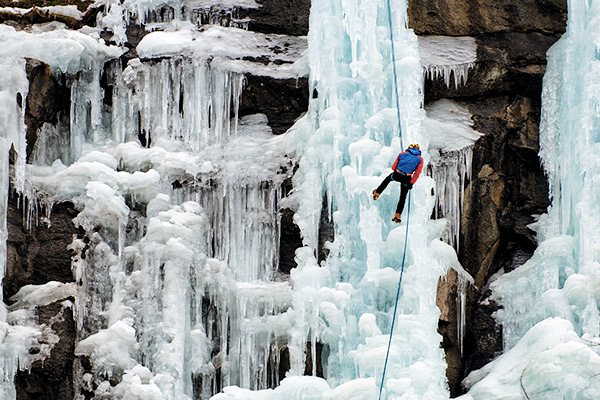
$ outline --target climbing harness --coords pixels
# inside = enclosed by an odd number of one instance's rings
[[[404,248],[401,267],[394,309],[388,344],[381,382],[379,393],[379,400],[381,399],[389,356],[392,340],[400,293],[405,263],[407,246],[410,215],[410,209],[411,195],[409,191],[408,198],[407,215],[405,239]],[[394,43],[392,18],[390,0],[387,0],[388,15],[388,19],[390,30],[391,50],[392,62],[393,66],[394,84],[396,99],[396,103],[397,115],[401,148],[403,148],[402,137],[402,131],[400,115],[399,95],[398,90],[396,65]]]
[[[402,261],[399,280],[398,284],[397,293],[390,332],[389,340],[386,355],[382,376],[381,384],[379,394],[379,400],[381,400],[382,393],[388,361],[392,340],[393,333],[397,311],[398,304],[405,263],[408,235],[410,215],[410,204],[411,196],[410,191],[408,195],[407,215],[406,228],[404,248]]]

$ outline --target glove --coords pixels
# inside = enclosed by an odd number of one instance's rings
[[[405,185],[409,188],[407,189],[410,190],[413,188],[413,184],[412,183],[409,183]]]

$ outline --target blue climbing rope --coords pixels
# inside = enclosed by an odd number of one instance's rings
[[[400,293],[405,264],[408,236],[410,216],[410,211],[411,195],[409,191],[408,199],[407,214],[405,240],[402,261],[393,315],[388,344],[381,382],[379,393],[379,400],[381,400],[389,356],[392,340]],[[395,54],[392,17],[390,2],[390,0],[387,0],[388,14],[388,18],[390,30],[391,50],[392,62],[393,66],[394,84],[396,99],[396,103],[397,115],[401,148],[403,148],[402,131],[401,124],[399,98]]]
[[[399,135],[401,144],[401,148],[404,148],[403,141],[401,123],[400,109],[399,102],[398,83],[396,66],[395,51],[394,43],[393,26],[391,9],[390,0],[387,0],[388,16],[388,20],[390,29],[391,51],[391,55],[393,68],[394,84],[394,92],[396,96],[396,102],[397,116],[399,131]]]
[[[379,400],[381,400],[382,391],[383,389],[388,361],[392,340],[399,299],[401,286],[405,264],[407,246],[409,226],[410,214],[410,201],[411,196],[410,191],[408,195],[407,218],[405,240],[402,261],[396,297],[395,304],[388,345],[386,355],[382,376],[381,384],[379,394]]]

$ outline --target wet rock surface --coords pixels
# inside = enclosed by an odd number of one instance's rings
[[[3,281],[4,301],[10,305],[9,299],[25,285],[41,285],[51,281],[68,282],[74,281],[71,269],[71,254],[67,248],[78,233],[71,220],[78,214],[71,203],[56,204],[53,210],[52,226],[42,223],[37,225],[33,222],[31,229],[27,229],[23,216],[23,206],[19,205],[17,195],[9,198],[8,211],[7,270]],[[36,308],[36,316],[39,324],[52,330],[59,339],[52,349],[50,356],[43,361],[35,362],[30,371],[19,371],[15,379],[18,399],[44,399],[73,400],[73,367],[75,336],[75,327],[72,308],[69,303],[58,302]]]

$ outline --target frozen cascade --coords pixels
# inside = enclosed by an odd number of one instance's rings
[[[429,175],[435,180],[435,199],[434,218],[445,218],[449,220],[448,230],[445,236],[446,241],[459,251],[460,218],[462,210],[464,191],[470,180],[473,144],[483,135],[472,129],[473,122],[469,111],[459,104],[447,99],[441,99],[426,106],[427,115],[424,124],[431,137],[429,153],[431,158],[428,170]]]
[[[27,215],[34,215],[40,207],[50,212],[53,203],[69,200],[81,211],[74,222],[88,231],[88,241],[73,239],[73,272],[79,285],[75,311],[79,334],[76,354],[88,356],[95,372],[77,369],[75,383],[100,397],[161,399],[208,398],[229,383],[256,390],[275,385],[282,377],[278,376],[280,356],[286,344],[293,314],[287,311],[292,302],[290,283],[273,281],[278,255],[280,183],[291,173],[292,159],[283,155],[293,150],[282,137],[273,137],[264,115],[249,116],[238,121],[237,112],[242,86],[241,62],[228,64],[228,57],[241,57],[240,45],[257,55],[268,41],[285,41],[284,36],[246,40],[228,48],[226,31],[207,29],[207,42],[226,51],[209,48],[181,57],[158,56],[161,60],[133,60],[123,72],[113,64],[103,71],[104,59],[118,56],[123,51],[103,46],[86,34],[51,32],[28,34],[1,25],[6,38],[21,44],[20,50],[12,44],[0,51],[17,57],[13,76],[6,97],[2,80],[2,107],[13,120],[1,120],[18,152],[24,144],[23,112],[16,113],[19,91],[24,99],[28,88],[21,54],[47,61],[57,74],[66,73],[72,94],[71,124],[47,129],[49,141],[55,129],[66,128],[71,134],[67,142],[36,150],[36,165],[28,165],[25,189],[30,205]],[[13,397],[12,377],[19,363],[22,367],[36,332],[32,327],[9,326],[10,334],[2,344],[13,350],[3,352],[7,399]],[[107,73],[107,82],[112,88],[112,102],[103,105],[106,94],[99,85],[101,72]],[[43,51],[61,42],[74,51],[57,54]],[[153,51],[173,50],[153,42]],[[302,48],[301,40],[290,40],[290,47]],[[138,138],[152,145],[148,149],[135,143]],[[120,382],[113,388],[105,378]],[[287,75],[298,76],[288,65]],[[232,33],[234,43],[242,33]],[[8,186],[8,163],[4,180]]]
[[[24,69],[25,61],[13,58],[4,58],[0,63],[3,73],[0,79],[0,182],[1,187],[0,202],[0,277],[5,277],[7,256],[6,241],[8,237],[7,226],[7,207],[9,192],[10,169],[9,164],[9,153],[12,149],[17,153],[13,173],[14,183],[17,188],[24,186],[25,150],[24,101],[27,95],[28,84]],[[19,366],[29,366],[28,348],[36,342],[32,337],[35,330],[22,326],[11,325],[7,320],[8,312],[3,302],[0,306],[0,328],[3,333],[3,339],[0,343],[0,353],[4,356],[0,357],[0,395],[7,398],[16,396],[13,380]]]
[[[472,150],[475,142],[482,134],[472,129],[473,123],[469,111],[457,103],[447,99],[441,99],[426,106],[427,116],[424,120],[424,125],[431,138],[429,151],[430,161],[428,168],[428,173],[435,182],[435,206],[432,214],[435,219],[442,218],[447,219],[448,223],[442,237],[448,243],[458,252],[460,235],[460,218],[462,214],[464,193],[466,186],[470,180],[472,155]],[[469,280],[465,274],[459,274],[457,284],[457,335],[461,354],[463,349],[466,319],[466,291]]]
[[[470,179],[472,154],[472,144],[462,149],[447,151],[440,149],[438,153],[436,162],[431,164],[428,172],[435,181],[436,205],[434,209],[434,215],[435,219],[443,217],[449,219],[449,225],[445,240],[451,244],[458,252],[459,248],[460,224],[460,217],[462,213],[463,198],[466,185]]]
[[[118,56],[122,51],[101,45],[97,41],[78,32],[57,32],[49,31],[36,34],[19,31],[5,25],[0,25],[0,63],[3,73],[0,79],[0,145],[0,182],[2,186],[2,194],[0,200],[0,273],[3,278],[6,268],[7,212],[7,203],[9,192],[9,184],[20,193],[26,192],[26,142],[24,118],[25,106],[29,85],[25,71],[25,56],[40,59],[51,65],[54,71],[74,73],[79,67],[90,70],[107,57]],[[16,394],[13,381],[17,368],[28,368],[39,356],[30,355],[28,349],[40,345],[40,340],[44,340],[45,331],[31,318],[25,317],[29,311],[24,308],[7,310],[3,303],[0,324],[4,333],[0,346],[2,356],[0,366],[2,370],[0,386],[0,398],[14,398]],[[9,152],[14,149],[14,164],[9,167]],[[42,351],[39,355],[40,360],[46,352]],[[54,48],[47,45],[53,42]],[[30,204],[38,204],[34,201]]]
[[[79,285],[32,287],[17,295],[14,309],[0,311],[1,398],[14,398],[13,376],[18,367],[26,367],[41,330],[23,318],[28,298],[59,299],[78,291],[75,309],[80,335],[76,353],[90,357],[95,371],[78,370],[77,384],[104,398],[182,399],[211,396],[229,384],[215,399],[372,398],[377,392],[389,331],[405,229],[389,222],[396,201],[394,187],[374,204],[369,197],[401,146],[397,129],[386,6],[374,1],[357,2],[314,0],[309,39],[312,99],[309,113],[284,137],[270,138],[262,115],[238,122],[228,99],[238,99],[244,70],[241,49],[218,41],[230,33],[237,42],[250,43],[240,31],[211,28],[199,34],[180,21],[185,11],[181,2],[171,2],[174,15],[147,16],[169,32],[153,32],[139,49],[143,60],[133,60],[125,71],[109,70],[113,91],[111,110],[102,104],[105,94],[98,83],[106,60],[118,57],[123,49],[101,45],[92,32],[51,29],[27,32],[0,25],[0,152],[0,181],[4,189],[0,202],[0,251],[2,275],[6,266],[6,204],[9,184],[30,197],[29,215],[64,199],[73,201],[81,212],[75,222],[89,231],[89,241],[73,238],[73,271]],[[598,304],[600,224],[598,178],[599,80],[597,50],[599,4],[579,0],[570,2],[568,33],[551,49],[545,88],[540,151],[551,182],[553,206],[535,225],[541,245],[529,263],[493,282],[494,299],[504,306],[496,316],[504,326],[506,352],[495,361],[466,379],[471,390],[463,399],[523,398],[523,392],[546,399],[595,399],[600,397],[598,344]],[[448,223],[428,219],[435,207],[433,179],[423,176],[412,192],[409,246],[399,314],[384,393],[387,399],[448,399],[434,296],[437,280],[449,267],[461,270],[452,247],[440,241]],[[33,57],[50,64],[55,74],[66,74],[72,93],[69,142],[37,155],[37,164],[25,166],[23,104],[28,88],[23,57]],[[436,138],[432,114],[420,109],[422,80],[416,37],[407,29],[404,1],[393,7],[400,89],[401,122],[404,143],[419,141],[430,164],[435,160]],[[295,209],[305,246],[297,251],[290,283],[273,281],[277,255],[277,208],[283,203]],[[157,2],[111,2],[99,22],[123,40],[125,7],[144,18]],[[321,203],[325,195],[335,232],[328,259],[319,265],[316,259]],[[308,342],[315,361],[317,343],[323,346],[325,379],[303,376]],[[292,195],[282,200],[279,185],[288,175],[294,149],[301,157]],[[275,390],[257,390],[277,385],[276,366],[283,348],[289,349],[291,371]],[[447,86],[453,73],[457,85],[470,66],[463,56],[458,64],[444,68]],[[186,88],[207,85],[188,106],[189,93],[179,91],[178,82]],[[12,147],[16,157],[13,169],[6,156]],[[192,120],[209,130],[192,130]],[[142,98],[146,88],[156,97]],[[135,142],[144,137],[149,149]]]
[[[242,119],[239,128],[240,136],[227,142],[216,143],[198,155],[170,154],[159,147],[144,149],[132,143],[124,143],[111,150],[113,159],[93,151],[65,170],[59,181],[63,184],[71,176],[79,177],[84,173],[122,187],[118,192],[103,184],[85,186],[85,207],[78,220],[85,224],[87,216],[103,226],[90,246],[94,251],[86,257],[83,276],[86,303],[82,310],[97,310],[83,318],[91,333],[105,326],[109,327],[82,340],[77,348],[78,354],[90,356],[97,371],[124,377],[113,393],[114,397],[141,389],[126,379],[127,374],[134,374],[136,362],[151,370],[161,397],[176,399],[192,395],[192,377],[200,377],[200,393],[205,398],[229,383],[259,390],[272,384],[279,378],[268,375],[276,369],[280,349],[286,342],[285,327],[289,325],[290,315],[285,313],[291,301],[289,284],[271,282],[277,253],[278,223],[277,207],[278,187],[287,175],[278,173],[286,164],[277,155],[278,148],[271,138],[263,117]],[[146,232],[140,241],[138,233],[122,245],[107,242],[103,237],[116,237],[122,225],[113,220],[128,216],[130,223],[133,218],[123,200],[135,197],[140,204],[148,204],[146,218],[138,218],[135,232]],[[96,211],[116,201],[120,203],[121,213],[99,220]],[[191,185],[174,192],[171,197],[164,194],[175,178]],[[121,168],[119,172],[99,171],[102,162]],[[105,335],[122,347],[105,349]],[[115,351],[128,350],[130,355],[122,359],[114,359]],[[190,359],[185,356],[190,346],[200,353]],[[260,154],[261,148],[265,159],[252,161],[252,154]],[[122,247],[123,260],[113,249]],[[109,315],[98,322],[97,315]],[[264,178],[272,186],[265,189]],[[206,187],[202,182],[218,182]],[[102,271],[109,271],[110,280]],[[253,139],[248,146],[249,134]],[[183,289],[183,304],[180,298]]]
[[[435,181],[435,205],[433,215],[435,219],[446,218],[449,222],[442,238],[459,252],[460,229],[464,192],[466,186],[470,180],[473,143],[482,135],[472,129],[473,122],[467,109],[447,99],[442,99],[426,106],[427,114],[424,124],[431,138],[429,153],[431,157],[427,172]],[[476,62],[477,46],[473,37],[420,36],[418,39],[424,76],[431,80],[442,78],[449,89],[452,76],[455,88],[466,84],[469,70],[473,68]],[[459,274],[457,285],[457,335],[461,354],[462,354],[466,320],[465,314],[467,282],[470,280],[463,274]]]
[[[77,385],[105,398],[182,399],[196,397],[208,398],[229,384],[216,398],[291,397],[312,391],[317,398],[361,399],[376,393],[383,367],[405,232],[388,221],[396,202],[393,189],[374,204],[369,196],[402,146],[398,124],[405,144],[416,141],[426,150],[436,134],[423,124],[422,77],[416,37],[406,27],[406,2],[398,3],[392,11],[395,30],[401,121],[396,119],[387,12],[384,2],[313,2],[308,55],[312,89],[319,95],[312,99],[308,115],[283,137],[272,138],[263,115],[238,120],[237,112],[247,57],[263,56],[281,37],[249,34],[232,28],[209,27],[201,32],[183,19],[181,3],[173,4],[174,16],[151,16],[167,30],[148,34],[136,49],[141,58],[132,60],[123,72],[116,62],[104,69],[105,61],[119,56],[123,49],[101,45],[91,33],[56,30],[29,34],[0,26],[11,44],[0,49],[2,55],[35,57],[49,63],[56,74],[66,74],[71,89],[70,142],[36,152],[36,163],[21,175],[33,211],[67,199],[81,211],[74,222],[88,232],[87,242],[75,237],[71,246],[78,293],[75,308],[79,334],[76,354],[89,357],[94,371],[77,370]],[[440,241],[447,222],[428,220],[434,206],[433,179],[423,176],[413,191],[409,245],[399,316],[385,388],[386,397],[446,399],[445,366],[437,327],[439,312],[434,304],[437,280],[449,268],[461,270],[452,247]],[[291,282],[274,282],[278,253],[278,209],[284,203],[296,211],[295,221],[302,230],[305,247],[295,253],[299,267],[291,272]],[[153,2],[112,2],[101,17],[99,29],[111,26],[117,42],[124,37],[124,6],[146,16]],[[327,245],[331,255],[319,266],[315,258],[322,197],[328,198],[328,216],[335,224],[335,240]],[[314,362],[318,345],[323,347],[325,379],[303,376],[309,347]],[[291,172],[293,153],[302,156],[291,196],[281,200],[280,184]],[[307,69],[294,64],[274,70],[254,66],[253,72],[297,77]],[[290,371],[277,389],[260,391],[279,383],[278,364],[284,348],[289,351]],[[3,342],[25,355],[30,344]],[[98,85],[103,72],[112,91],[112,97]],[[2,359],[16,365],[17,353]],[[300,54],[302,45],[291,40],[291,46]],[[29,341],[36,332],[15,336]],[[21,58],[17,74],[25,75]],[[9,91],[11,108],[17,94]],[[45,127],[48,139],[57,134]]]
[[[291,271],[294,319],[291,327],[290,372],[277,389],[253,392],[236,387],[228,387],[213,399],[249,399],[327,398],[360,399],[377,397],[389,334],[405,234],[404,226],[397,227],[390,220],[397,198],[386,193],[374,204],[370,194],[388,170],[392,159],[401,149],[398,127],[400,122],[404,143],[419,142],[426,151],[430,133],[422,127],[422,75],[416,36],[406,28],[406,2],[397,3],[393,10],[398,66],[401,122],[396,118],[386,2],[373,1],[353,2],[323,0],[312,3],[309,37],[310,89],[319,95],[312,99],[308,115],[287,134],[297,136],[297,146],[304,142],[298,170],[294,177],[294,193],[284,200],[296,210],[295,221],[302,231],[304,247],[296,251],[297,268]],[[383,398],[447,399],[445,364],[437,330],[439,311],[435,305],[435,290],[439,277],[450,267],[460,270],[454,249],[438,239],[447,225],[444,220],[429,221],[434,205],[432,178],[423,176],[413,190],[410,221],[411,231],[397,327],[394,337]],[[328,258],[319,265],[316,256],[321,205],[324,195],[328,200],[327,209],[335,227],[335,241],[326,245],[330,252]],[[302,376],[307,356],[314,360],[317,342],[323,346],[323,364],[325,380]],[[313,354],[304,354],[308,346]]]
[[[600,5],[596,2],[570,1],[567,33],[548,52],[548,65],[544,79],[540,139],[541,147],[540,154],[549,179],[552,202],[547,214],[542,215],[535,224],[539,245],[532,258],[519,268],[501,276],[491,285],[493,297],[502,307],[495,316],[503,328],[503,336],[506,352],[496,360],[468,376],[466,382],[471,389],[462,399],[498,398],[500,392],[507,399],[521,399],[524,390],[530,398],[583,400],[600,398],[600,359],[598,347],[600,340],[598,303],[600,295],[597,289],[600,282],[600,217],[599,213],[600,139],[599,133],[600,122],[598,88],[600,84],[600,68],[598,59],[597,40],[599,36]]]
[[[180,24],[184,22],[190,23],[197,27],[205,25],[218,25],[243,29],[247,29],[250,20],[239,18],[239,9],[255,9],[261,6],[253,0],[191,0],[127,0],[123,2],[112,0],[103,0],[106,11],[98,17],[98,30],[106,30],[113,33],[112,39],[119,44],[127,43],[126,26],[132,22],[145,26],[150,31],[168,29],[171,24]]]
[[[237,122],[237,111],[242,90],[244,75],[219,68],[219,58],[211,59],[206,58],[192,59],[180,57],[142,63],[138,59],[132,60],[123,72],[119,61],[113,62],[108,73],[110,77],[108,84],[114,87],[113,91],[111,121],[112,133],[111,138],[118,142],[134,140],[139,136],[146,144],[163,137],[177,140],[182,140],[197,151],[210,144],[223,141],[236,132],[236,125],[232,129],[229,122],[232,118]]]

